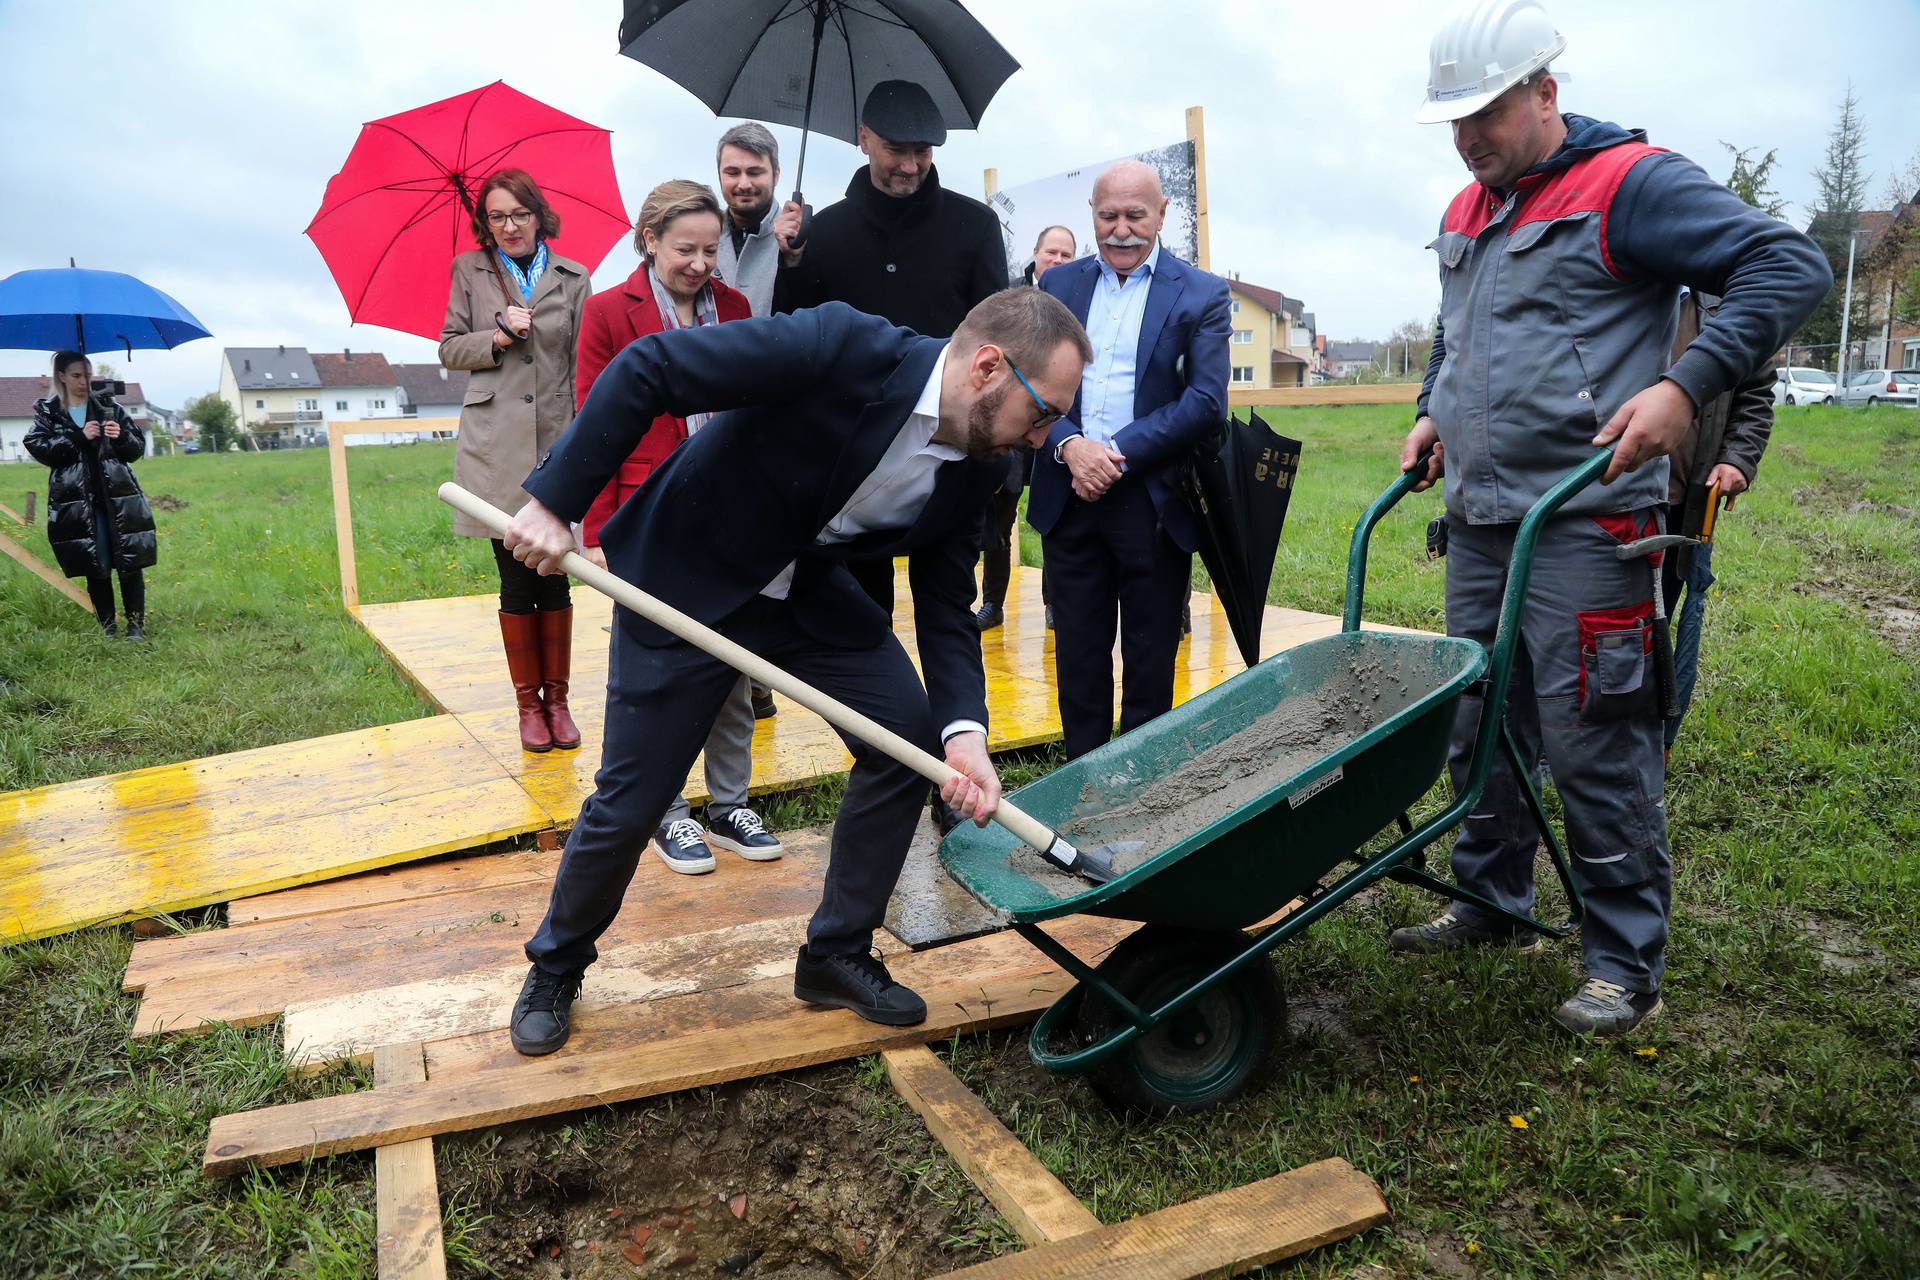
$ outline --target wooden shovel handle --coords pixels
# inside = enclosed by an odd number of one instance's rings
[[[561,565],[568,574],[738,671],[782,693],[841,729],[926,777],[937,786],[961,775],[946,763],[868,717],[797,678],[708,627],[572,551],[565,556]],[[509,519],[505,512],[450,481],[439,487],[440,499],[488,527],[497,538],[503,536]],[[991,817],[1015,836],[1044,852],[1059,839],[1054,831],[1003,798]]]

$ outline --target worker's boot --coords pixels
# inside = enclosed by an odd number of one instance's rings
[[[530,752],[544,753],[552,749],[553,742],[541,696],[541,660],[537,613],[510,613],[501,611],[499,617],[511,682],[514,689],[518,714],[518,730],[523,749]]]
[[[568,706],[573,607],[569,606],[563,609],[538,611],[535,615],[538,627],[542,701],[552,746],[562,750],[571,750],[580,747],[582,737]]]
[[[1544,942],[1535,931],[1505,926],[1491,927],[1465,920],[1450,910],[1441,916],[1423,924],[1396,929],[1389,935],[1388,948],[1392,952],[1411,953],[1436,953],[1472,947],[1496,947],[1509,948],[1522,954],[1536,954],[1544,948]]]
[[[510,1024],[510,1039],[514,1049],[522,1055],[537,1056],[551,1053],[563,1046],[570,1036],[570,1008],[581,987],[582,974],[555,974],[534,965],[530,970],[512,1012]]]
[[[1554,1012],[1553,1018],[1561,1027],[1578,1036],[1605,1038],[1621,1035],[1658,1016],[1665,1009],[1659,993],[1635,993],[1609,981],[1589,977],[1574,994]]]

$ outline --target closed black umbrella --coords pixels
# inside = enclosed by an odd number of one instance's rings
[[[1300,458],[1301,442],[1277,434],[1254,412],[1247,421],[1232,419],[1222,428],[1216,452],[1199,451],[1179,479],[1179,493],[1200,527],[1199,551],[1246,665],[1258,663],[1266,596]]]
[[[798,126],[804,131],[793,200],[800,204],[807,131],[817,130],[850,143],[856,142],[860,106],[874,85],[885,80],[909,80],[927,90],[948,128],[975,129],[994,94],[1019,64],[957,0],[626,0],[620,35],[621,52],[657,70],[690,91],[717,114]]]

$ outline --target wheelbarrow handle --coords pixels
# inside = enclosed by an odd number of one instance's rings
[[[729,666],[774,689],[938,785],[963,775],[936,757],[867,716],[837,700],[575,552],[568,553],[560,563],[568,574]],[[992,816],[993,821],[1054,860],[1071,867],[1079,852],[1046,825],[1003,798]],[[504,536],[509,518],[504,511],[450,481],[438,489],[441,500],[486,526],[497,537]]]
[[[1402,471],[1380,496],[1372,502],[1356,523],[1351,540],[1342,627],[1343,632],[1360,630],[1370,538],[1375,525],[1417,484],[1425,480],[1437,446],[1429,445],[1418,457],[1412,467]]]

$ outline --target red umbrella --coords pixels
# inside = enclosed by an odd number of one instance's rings
[[[561,220],[562,232],[549,242],[552,250],[594,269],[616,241],[631,231],[614,172],[608,131],[562,113],[497,81],[476,90],[365,124],[340,172],[329,181],[321,207],[306,230],[327,263],[354,319],[432,338],[441,334],[452,256],[476,247],[470,223],[471,194],[498,168],[522,168],[532,176]]]

